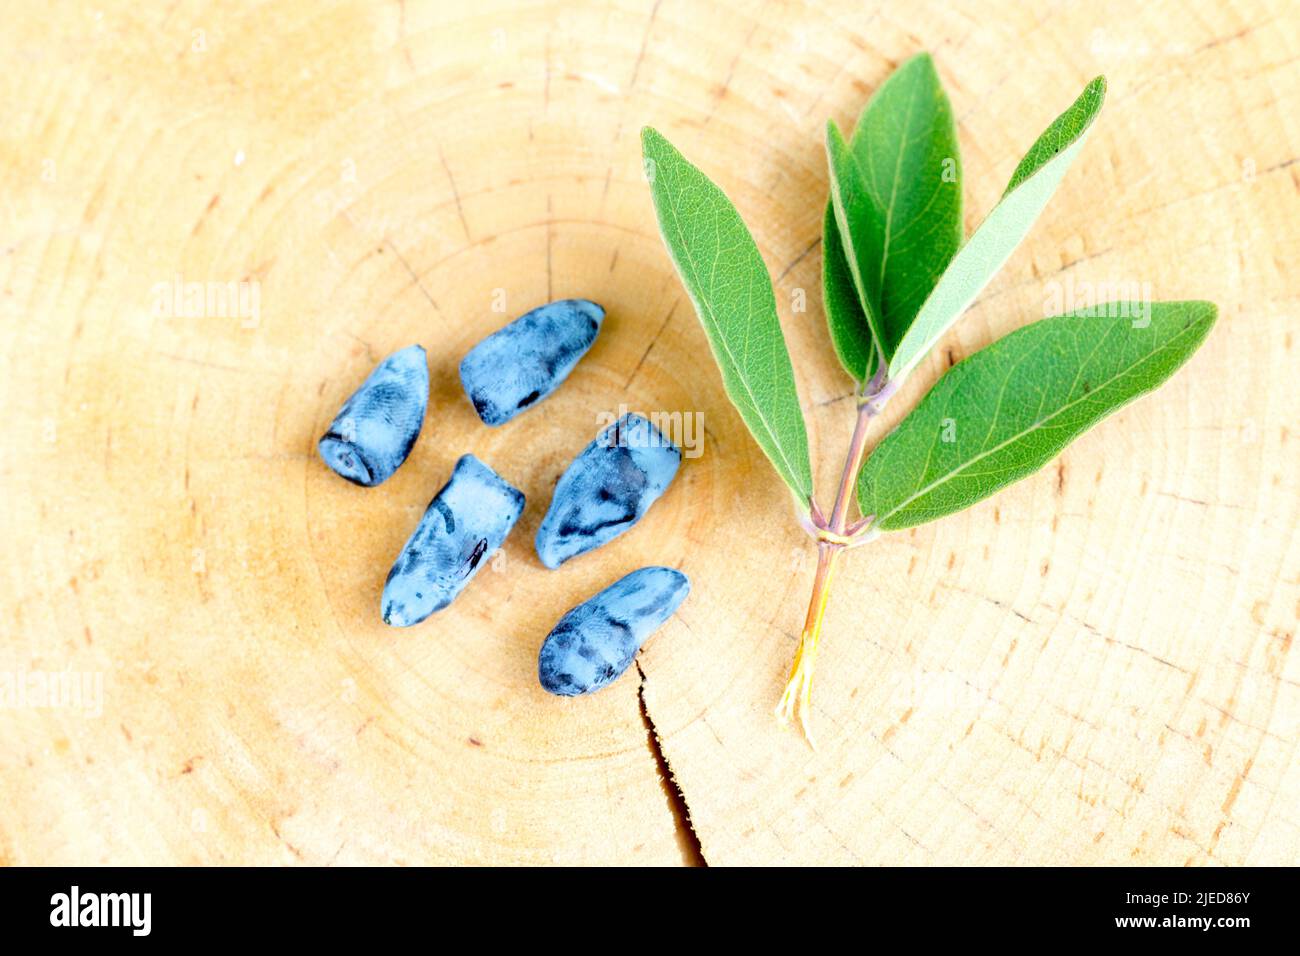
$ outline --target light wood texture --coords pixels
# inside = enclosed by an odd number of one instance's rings
[[[1296,261],[1300,259],[1300,18],[1290,2],[812,4],[769,2],[158,4],[18,2],[7,7],[3,54],[0,442],[0,667],[11,691],[0,717],[0,860],[16,863],[691,863],[695,838],[709,863],[1300,863],[1300,663],[1292,648],[1300,605]],[[931,49],[960,119],[969,230],[991,206],[1034,136],[1098,72],[1109,76],[1110,98],[1084,152],[1026,243],[896,401],[877,436],[953,361],[1043,313],[1048,296],[1088,282],[1149,282],[1153,297],[1213,299],[1223,314],[1207,345],[1168,386],[1103,423],[1043,472],[962,515],[883,539],[846,559],[832,598],[815,694],[818,752],[772,720],[812,581],[812,556],[781,487],[732,409],[658,236],[640,168],[638,129],[654,123],[732,195],[770,264],[807,414],[819,489],[829,495],[851,430],[852,405],[820,314],[818,238],[826,189],[821,133],[828,115],[847,125],[895,63]],[[530,550],[553,480],[620,402],[640,411],[702,412],[706,444],[641,526],[609,548],[550,573]],[[410,631],[387,630],[377,615],[383,575],[429,498],[462,452],[474,451],[527,492],[529,507],[503,555],[447,612]],[[536,648],[561,611],[643,563],[681,565],[695,590],[622,681],[590,700],[552,700],[535,683]],[[593,297],[610,309],[601,339],[567,384],[543,406],[494,431],[478,424],[454,377],[459,357],[481,336],[533,305],[568,294]],[[322,467],[313,441],[376,359],[413,341],[429,348],[434,385],[426,427],[408,464],[381,489],[352,488]],[[158,315],[158,285],[181,282],[257,282],[259,318]],[[12,689],[55,671],[102,678],[102,707],[41,707]],[[693,839],[660,776],[651,727],[688,806]]]

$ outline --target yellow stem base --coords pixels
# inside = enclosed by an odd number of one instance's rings
[[[823,620],[829,597],[831,584],[843,546],[836,543],[821,542],[818,547],[818,563],[812,597],[789,679],[775,711],[778,721],[786,727],[797,717],[805,738],[811,747],[816,748],[811,725],[811,689]]]
[[[797,717],[806,740],[812,748],[817,749],[811,726],[811,689],[819,636],[819,632],[805,631],[801,638],[789,679],[775,711],[778,721],[786,727]]]

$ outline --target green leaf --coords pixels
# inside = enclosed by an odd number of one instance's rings
[[[655,208],[664,242],[693,303],[722,374],[725,390],[752,434],[805,511],[812,496],[812,480],[805,426],[797,393],[792,366],[778,318],[772,284],[756,244],[727,196],[655,130],[647,126],[642,132],[642,144]]]
[[[1043,133],[1018,166],[1001,201],[951,261],[889,361],[889,378],[901,382],[918,364],[1010,256],[1040,214],[1082,146],[1103,101],[1106,86],[1103,76],[1093,80],[1070,108]]]
[[[868,191],[862,171],[833,119],[827,123],[826,146],[830,176],[831,204],[845,262],[851,277],[859,308],[864,315],[874,343],[884,349],[885,336],[881,313],[881,293],[882,233],[877,227],[880,211]]]
[[[886,531],[911,527],[961,510],[1042,467],[1082,432],[1108,414],[1162,383],[1195,352],[1214,323],[1217,308],[1207,301],[1159,303],[1108,303],[1084,312],[1040,320],[1001,339],[953,367],[873,453],[859,475],[858,498],[862,514],[875,514],[875,527]]]
[[[906,60],[879,88],[863,110],[848,145],[834,124],[828,125],[827,144],[832,196],[824,226],[823,289],[831,335],[842,363],[853,377],[865,381],[869,372],[861,358],[876,354],[875,341],[886,359],[890,358],[926,299],[962,242],[962,205],[960,158],[952,110],[930,56],[923,53]],[[857,310],[847,307],[856,300]]]
[[[867,382],[876,370],[879,358],[868,323],[861,306],[836,223],[833,205],[829,202],[825,212],[823,232],[823,303],[835,351],[844,369],[858,382]]]

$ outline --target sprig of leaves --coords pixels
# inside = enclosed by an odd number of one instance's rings
[[[786,720],[801,708],[807,733],[810,684],[832,571],[843,550],[883,532],[907,528],[964,509],[1040,468],[1097,421],[1165,381],[1206,340],[1217,310],[1206,302],[1117,303],[1033,323],[981,350],[951,369],[862,465],[867,423],[954,323],[1025,237],[1082,147],[1104,101],[1105,81],[1099,76],[1040,136],[1018,165],[1000,201],[962,246],[961,172],[952,111],[929,55],[907,60],[869,100],[849,140],[832,121],[826,129],[831,193],[823,221],[823,293],[831,339],[841,364],[858,383],[859,415],[833,510],[823,513],[814,502],[806,432],[768,274],[752,238],[723,192],[653,129],[643,131],[643,146],[662,235],[706,332],[729,396],[803,510],[802,524],[818,541],[818,567],[807,621],[779,713]],[[847,512],[855,488],[862,519],[851,523]]]

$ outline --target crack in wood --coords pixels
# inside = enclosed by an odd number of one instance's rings
[[[662,748],[662,743],[648,709],[645,697],[646,675],[638,659],[635,663],[640,679],[638,690],[638,699],[640,714],[647,733],[648,746],[655,758],[662,787],[672,810],[677,829],[677,836],[685,864],[689,866],[705,867],[709,865],[704,855],[701,842],[692,822],[688,803]]]

